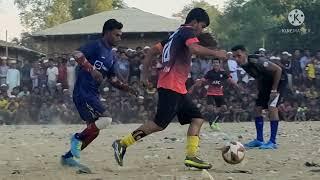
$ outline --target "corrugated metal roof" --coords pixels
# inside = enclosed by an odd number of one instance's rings
[[[7,46],[9,48],[13,48],[26,51],[35,53],[40,54],[44,54],[37,51],[27,48],[23,46],[22,46],[12,43],[1,40],[0,41],[0,47],[5,47]]]
[[[164,17],[143,11],[139,9],[133,8],[127,8],[125,9],[121,9],[103,12],[79,19],[67,22],[45,30],[34,33],[33,36],[43,36],[66,35],[89,34],[94,34],[102,32],[102,28],[105,21],[112,18],[116,19],[121,22],[124,26],[122,31],[126,33],[139,32],[171,32],[176,30],[180,26],[181,22],[178,20]]]

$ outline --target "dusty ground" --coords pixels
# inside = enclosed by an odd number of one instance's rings
[[[93,170],[94,174],[77,174],[73,169],[62,167],[59,163],[60,156],[69,146],[70,133],[80,130],[82,125],[21,126],[0,126],[0,179],[27,180],[46,179],[55,180],[59,179],[68,180],[99,180],[103,179],[110,180],[125,180],[129,179],[150,180],[178,180],[203,179],[202,172],[188,169],[183,166],[186,126],[181,126],[177,124],[172,124],[164,131],[148,137],[134,146],[128,149],[124,167],[118,167],[114,161],[111,145],[112,141],[137,127],[137,125],[114,125],[101,133],[97,140],[82,153],[82,161]],[[281,123],[279,134],[280,149],[274,151],[270,150],[253,150],[247,151],[245,160],[239,165],[228,165],[222,159],[220,152],[215,149],[230,140],[237,140],[244,142],[255,136],[254,123],[243,123],[235,124],[231,123],[221,124],[222,132],[211,132],[205,124],[201,137],[201,156],[212,162],[214,167],[208,172],[217,180],[233,179],[238,180],[295,180],[320,179],[320,167],[305,167],[305,162],[311,162],[320,163],[320,122],[304,122],[300,123]],[[269,122],[265,126],[265,132],[269,132]]]

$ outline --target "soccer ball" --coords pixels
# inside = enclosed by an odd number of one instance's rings
[[[241,162],[244,159],[245,155],[245,149],[243,145],[239,142],[231,142],[227,144],[222,148],[222,156],[225,161],[226,162],[230,164],[237,164]]]

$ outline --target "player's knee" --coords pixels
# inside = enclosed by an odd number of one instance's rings
[[[192,125],[202,126],[202,125],[204,121],[204,119],[200,118],[193,118],[191,122]]]
[[[273,119],[278,119],[278,115],[279,117],[278,112],[278,108],[276,107],[269,107],[270,118]]]
[[[108,117],[101,117],[96,121],[95,122],[96,127],[100,130],[104,129],[111,125],[112,121],[112,118]]]

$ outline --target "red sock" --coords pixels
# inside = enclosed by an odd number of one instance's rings
[[[87,128],[82,131],[82,132],[78,134],[79,139],[82,141],[82,145],[81,150],[85,149],[99,134],[100,130],[96,127],[95,123],[89,123],[88,125],[87,123]]]

